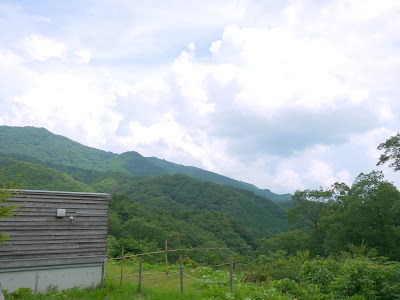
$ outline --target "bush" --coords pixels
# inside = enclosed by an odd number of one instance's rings
[[[344,253],[339,259],[335,260],[331,258],[325,259],[316,259],[304,263],[300,272],[299,279],[305,283],[311,284],[317,286],[324,294],[329,295],[333,299],[349,298],[354,299],[396,299],[400,298],[400,264],[395,262],[385,262],[385,258],[363,256],[361,253],[350,253]]]
[[[245,277],[246,282],[262,282],[272,280],[277,280],[287,278],[293,280],[297,279],[300,269],[303,263],[309,259],[309,252],[307,251],[304,252],[298,251],[295,256],[289,256],[286,251],[279,250],[281,251],[271,252],[267,255],[260,255],[256,261],[254,266],[247,273]]]

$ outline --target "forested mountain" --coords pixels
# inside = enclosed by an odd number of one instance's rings
[[[2,181],[6,181],[15,179],[16,184],[24,182],[23,187],[25,189],[48,190],[56,190],[90,192],[94,192],[94,189],[83,183],[75,180],[70,176],[62,172],[33,163],[20,161],[2,156],[0,156],[0,171],[2,172],[1,177]],[[21,175],[18,179],[18,175]]]
[[[256,195],[252,192],[228,186],[222,186],[218,184],[198,180],[182,174],[175,175],[161,175],[148,177],[122,185],[119,190],[130,197],[134,200],[145,205],[171,211],[175,211],[187,209],[195,211],[219,211],[229,215],[240,221],[244,225],[252,231],[257,237],[268,236],[287,229],[284,211],[276,204],[264,197]]]
[[[167,239],[169,249],[196,248],[214,248],[214,250],[191,250],[186,259],[189,263],[211,265],[219,261],[228,261],[229,254],[246,262],[248,270],[245,274],[244,281],[269,284],[293,298],[306,299],[349,299],[396,299],[400,298],[400,288],[398,284],[400,276],[400,192],[394,184],[385,180],[382,172],[375,171],[357,176],[351,185],[338,182],[327,189],[296,191],[291,202],[284,205],[276,203],[251,191],[251,185],[196,168],[177,165],[155,158],[145,158],[135,152],[127,152],[119,155],[90,148],[52,134],[45,130],[39,129],[46,137],[36,134],[32,137],[18,132],[21,139],[27,139],[26,144],[6,136],[0,140],[0,183],[14,178],[15,185],[25,180],[24,188],[35,189],[98,192],[111,192],[116,184],[119,188],[109,202],[108,255],[121,256],[122,245],[127,253],[142,253],[163,250]],[[381,157],[380,163],[389,162],[392,168],[400,169],[400,133],[378,146],[386,151]],[[145,258],[147,262],[159,263],[165,259],[160,254]],[[172,252],[167,256],[171,262],[178,260],[178,252]],[[229,184],[230,180],[240,186],[247,185],[245,190]],[[218,252],[218,248],[230,247],[231,249]],[[12,134],[12,129],[7,128],[8,134]],[[52,153],[60,148],[61,153]]]
[[[14,158],[28,162],[32,162],[58,169],[74,177],[73,169],[68,169],[64,167],[75,167],[81,169],[95,171],[104,171],[136,176],[147,176],[165,174],[173,175],[178,174],[184,174],[202,180],[235,187],[250,190],[257,194],[268,198],[276,202],[281,202],[288,201],[292,198],[290,194],[279,195],[274,193],[267,189],[260,189],[253,185],[239,181],[211,172],[198,168],[185,166],[173,163],[153,157],[144,157],[138,153],[133,151],[123,153],[119,155],[114,153],[108,152],[85,146],[60,135],[56,135],[43,128],[27,127],[18,127],[0,126],[0,153],[14,156]]]
[[[87,169],[97,169],[97,164],[111,157],[117,155],[112,153],[88,147],[80,144],[62,136],[53,134],[44,128],[26,127],[18,127],[0,126],[0,152],[19,154],[29,156],[43,161],[70,166],[78,166]]]
[[[62,171],[54,169],[51,164],[44,166],[31,162],[20,161],[9,157],[5,154],[0,154],[0,167],[3,171],[3,179],[8,180],[15,178],[18,174],[22,174],[20,181],[24,180],[24,189],[79,191],[88,192],[111,192],[114,186],[118,185],[118,192],[127,196],[131,202],[137,202],[149,207],[170,211],[181,211],[185,210],[200,211],[219,211],[238,220],[253,232],[257,237],[265,237],[287,229],[286,222],[283,209],[271,201],[250,191],[199,180],[182,174],[170,175],[159,175],[142,177],[110,172],[105,172],[81,169],[73,167],[61,167]]]
[[[161,249],[166,238],[172,248],[184,247],[239,247],[238,252],[244,253],[255,246],[257,238],[266,238],[288,230],[284,210],[274,202],[251,191],[254,186],[193,167],[186,167],[155,158],[146,158],[135,152],[127,152],[119,155],[84,146],[61,136],[55,135],[46,130],[31,127],[17,128],[2,126],[0,130],[0,160],[1,180],[6,181],[15,178],[15,184],[24,181],[23,188],[29,189],[75,191],[90,192],[110,192],[118,184],[117,194],[110,201],[109,228],[110,239],[109,246],[111,253],[124,245],[126,250],[137,253]],[[196,259],[201,260],[203,256],[199,255]]]

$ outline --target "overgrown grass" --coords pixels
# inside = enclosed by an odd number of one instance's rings
[[[21,289],[13,293],[6,294],[6,299],[155,299],[269,299],[279,300],[290,299],[316,300],[339,299],[370,299],[383,300],[400,299],[400,263],[388,261],[387,258],[377,256],[376,250],[352,246],[349,253],[344,253],[335,258],[331,257],[327,258],[317,257],[310,259],[307,253],[298,253],[294,256],[288,256],[282,251],[271,253],[267,256],[261,256],[247,272],[234,271],[234,293],[229,293],[229,273],[227,269],[214,269],[207,267],[201,267],[190,270],[193,266],[190,261],[184,268],[184,272],[195,278],[184,277],[184,296],[180,292],[180,279],[176,272],[180,268],[177,264],[169,266],[170,276],[166,279],[162,264],[143,264],[143,274],[142,289],[138,291],[138,277],[133,275],[138,274],[138,266],[136,261],[124,263],[124,278],[121,286],[119,278],[106,280],[104,288],[79,289],[75,288],[63,291],[52,289],[46,294],[33,295],[30,289]],[[108,278],[119,275],[121,267],[120,262],[109,262],[106,269]]]
[[[169,274],[168,279],[165,275],[165,266],[160,264],[151,265],[143,262],[143,271],[142,290],[138,290],[138,270],[138,264],[136,260],[125,262],[123,268],[124,277],[121,286],[120,278],[108,279],[120,275],[121,270],[121,266],[120,262],[108,261],[106,269],[106,278],[104,288],[88,288],[84,289],[74,288],[62,291],[59,291],[55,288],[50,289],[47,293],[41,293],[34,295],[30,289],[21,289],[13,293],[5,294],[5,299],[109,299],[216,299],[243,299],[244,295],[240,297],[236,297],[229,292],[229,273],[226,269],[214,270],[210,268],[202,267],[194,269],[190,263],[185,266],[185,271],[193,277],[206,281],[213,281],[226,280],[222,283],[218,283],[208,284],[195,281],[185,276],[184,279],[184,295],[181,295],[180,288],[179,265],[175,264],[169,266]],[[236,282],[240,281],[236,277]]]

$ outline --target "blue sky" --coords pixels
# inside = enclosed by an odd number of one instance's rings
[[[388,180],[400,184],[399,176],[388,168],[375,166],[379,156],[377,145],[399,131],[400,28],[400,4],[397,0],[265,1],[240,0],[236,1],[97,1],[0,1],[0,125],[44,127],[51,131],[90,146],[118,153],[134,150],[145,156],[155,156],[177,163],[195,166],[251,183],[278,193],[293,192],[297,189],[327,187],[338,180],[350,184],[360,172],[383,170]]]

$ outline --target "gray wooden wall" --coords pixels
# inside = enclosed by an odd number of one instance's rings
[[[108,208],[108,194],[41,191],[25,190],[9,201],[21,206],[16,210],[18,215],[0,220],[0,232],[4,232],[10,235],[10,239],[5,242],[9,245],[0,245],[0,269],[24,267],[38,267],[77,264],[83,264],[100,262],[106,256]],[[61,218],[57,217],[57,209],[66,209],[66,216]]]

